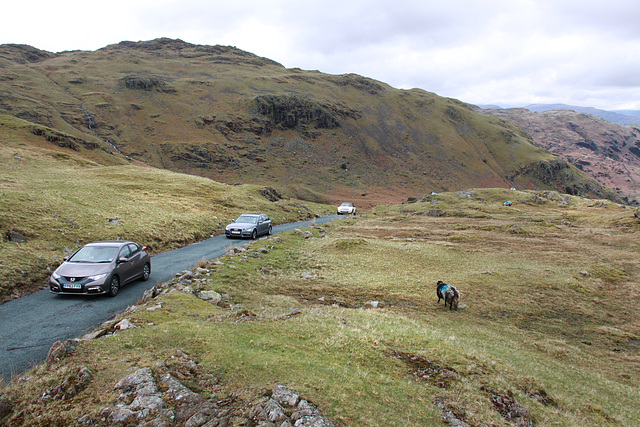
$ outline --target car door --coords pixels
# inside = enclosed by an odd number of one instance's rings
[[[120,278],[120,283],[123,284],[129,281],[132,275],[133,268],[133,264],[131,256],[131,250],[128,245],[124,245],[120,250],[117,260],[117,265],[116,270]]]
[[[270,229],[272,226],[272,222],[270,218],[266,215],[265,216],[265,233],[268,234]]]
[[[143,254],[141,248],[138,244],[134,243],[129,243],[128,245],[131,252],[130,256],[131,268],[131,277],[132,279],[141,275],[143,270],[144,263],[143,258]]]
[[[258,224],[259,230],[259,234],[265,234],[268,232],[269,222],[269,218],[265,215],[261,215],[259,221],[259,226]]]

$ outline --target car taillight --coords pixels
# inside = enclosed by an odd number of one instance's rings
[[[143,246],[142,249],[142,251],[147,251],[147,247],[145,246]]]

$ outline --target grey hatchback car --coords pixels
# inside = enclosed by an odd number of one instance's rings
[[[116,296],[121,286],[138,279],[145,281],[149,279],[151,268],[150,256],[146,247],[130,241],[102,241],[87,244],[68,257],[64,261],[51,275],[49,281],[49,291],[55,294],[89,295],[100,294],[106,294],[112,297]]]

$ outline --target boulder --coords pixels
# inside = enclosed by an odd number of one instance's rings
[[[197,295],[197,297],[203,300],[208,301],[214,304],[216,304],[222,300],[222,296],[218,292],[211,290],[208,290],[204,291],[200,291]]]
[[[79,342],[78,340],[70,340],[66,341],[57,341],[53,344],[48,353],[46,359],[46,364],[49,365],[54,362],[58,361],[67,355],[73,352],[75,348]]]
[[[20,233],[14,230],[12,230],[8,233],[7,237],[9,241],[18,243],[22,243],[26,242],[26,237]]]

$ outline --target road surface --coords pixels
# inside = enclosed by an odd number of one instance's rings
[[[57,296],[44,289],[18,299],[8,301],[0,306],[0,374],[4,381],[8,382],[32,367],[44,361],[52,343],[80,337],[137,302],[141,297],[144,291],[156,284],[165,282],[173,278],[177,272],[193,268],[197,262],[203,259],[213,259],[223,256],[230,243],[234,246],[242,246],[247,240],[228,239],[224,236],[217,236],[204,241],[192,244],[182,248],[152,256],[152,272],[148,282],[136,281],[123,287],[115,298],[100,296]],[[305,228],[311,226],[312,220],[274,226],[273,230],[274,234],[300,227]],[[337,214],[315,219],[317,225],[336,219]]]

